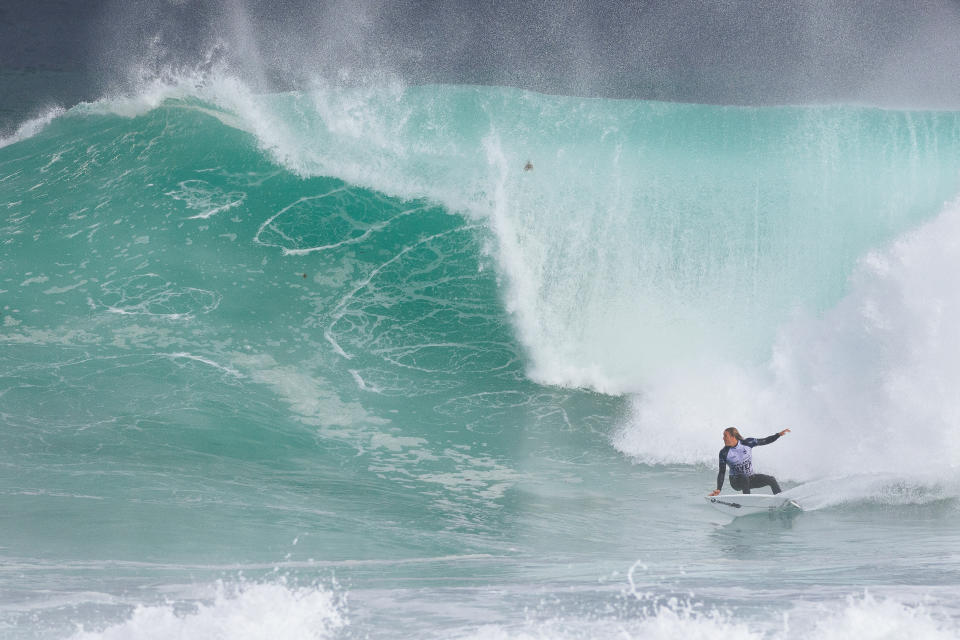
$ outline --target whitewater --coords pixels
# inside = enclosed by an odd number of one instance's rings
[[[0,140],[0,636],[12,638],[716,638],[955,638],[960,632],[960,394],[960,298],[955,283],[960,256],[960,112],[881,109],[856,105],[739,107],[556,96],[497,86],[314,82],[296,91],[256,93],[235,74],[217,70],[144,81],[135,90],[37,114]],[[726,521],[700,498],[714,488],[720,433],[727,425],[759,437],[790,427],[790,435],[755,451],[754,464],[789,488],[806,510]]]

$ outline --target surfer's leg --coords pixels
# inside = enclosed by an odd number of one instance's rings
[[[730,483],[733,489],[741,491],[745,494],[750,494],[751,483],[749,479],[741,476],[730,476]]]
[[[749,484],[753,488],[760,488],[766,486],[770,486],[773,494],[779,494],[781,490],[777,481],[773,476],[762,474],[753,474],[750,478]]]

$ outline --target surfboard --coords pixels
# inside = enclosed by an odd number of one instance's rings
[[[780,494],[776,495],[766,494],[721,494],[716,496],[709,496],[705,498],[710,505],[735,517],[759,513],[763,513],[787,509],[803,509],[797,502]]]

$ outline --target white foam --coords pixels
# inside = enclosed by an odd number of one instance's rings
[[[764,436],[789,426],[794,432],[772,445],[754,451],[762,469],[800,480],[837,476],[888,474],[882,486],[889,486],[889,475],[930,485],[954,479],[960,464],[960,442],[957,438],[960,410],[960,293],[955,284],[956,265],[960,263],[960,205],[953,203],[938,218],[901,237],[888,249],[865,256],[852,279],[850,292],[836,307],[819,316],[800,316],[782,329],[767,368],[707,367],[669,371],[633,400],[633,414],[614,439],[617,448],[643,462],[714,463],[724,426],[737,426],[745,436]]]
[[[768,617],[744,616],[674,600],[651,607],[640,618],[623,620],[562,618],[529,621],[516,625],[489,625],[455,635],[458,640],[677,640],[712,640],[719,637],[735,640],[889,640],[909,637],[913,640],[946,640],[956,638],[960,628],[957,621],[941,610],[918,604],[908,604],[892,598],[877,598],[867,593],[860,596],[850,596],[836,604],[827,605],[802,603],[798,606],[785,602],[779,607],[771,607]]]
[[[191,319],[197,315],[209,313],[218,307],[222,299],[221,293],[190,287],[179,287],[165,280],[157,274],[145,273],[105,282],[100,285],[101,293],[99,300],[88,299],[88,303],[93,307],[101,306],[111,313],[122,315],[141,315],[174,320]]]
[[[183,201],[186,207],[201,212],[189,217],[191,219],[206,219],[223,212],[228,211],[242,204],[246,198],[246,193],[237,191],[228,193],[201,180],[196,179],[179,182],[179,189],[165,193],[176,200]]]
[[[792,625],[799,628],[794,632],[787,631],[784,637],[811,637],[820,640],[846,640],[850,638],[861,640],[883,640],[897,638],[910,638],[914,640],[946,640],[958,637],[960,630],[956,620],[938,613],[921,603],[909,605],[892,598],[876,598],[867,593],[861,597],[849,596],[841,607],[834,608],[824,607],[823,616],[818,616],[814,629],[808,632],[803,625]]]
[[[198,604],[175,602],[159,605],[138,605],[126,620],[96,631],[81,628],[70,640],[166,640],[173,638],[215,640],[235,640],[273,638],[288,640],[324,640],[347,624],[343,602],[334,592],[319,586],[295,587],[282,582],[275,583],[251,584],[218,583],[211,601]]]
[[[763,634],[752,632],[747,624],[732,623],[707,617],[697,618],[683,617],[668,608],[657,615],[640,622],[622,622],[618,623],[603,621],[584,622],[565,619],[525,625],[521,627],[509,627],[498,625],[491,625],[456,637],[460,640],[603,640],[607,639],[628,640],[638,639],[647,640],[713,640],[718,637],[734,640],[761,640],[767,637]]]

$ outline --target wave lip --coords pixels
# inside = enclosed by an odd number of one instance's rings
[[[0,137],[0,149],[15,143],[31,138],[39,133],[54,120],[66,113],[66,110],[59,106],[55,106],[48,109],[40,115],[34,118],[27,120],[18,126],[17,131],[6,137]]]

